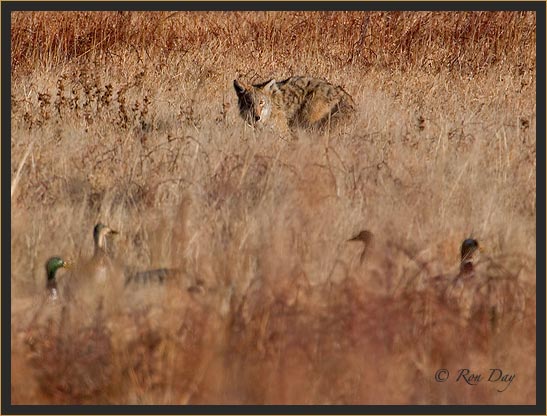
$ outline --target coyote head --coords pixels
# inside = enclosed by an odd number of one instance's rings
[[[234,88],[238,97],[238,103],[240,114],[245,121],[250,125],[253,126],[267,122],[271,114],[272,106],[272,94],[277,88],[276,81],[273,79],[264,83],[250,86],[246,86],[234,79]]]

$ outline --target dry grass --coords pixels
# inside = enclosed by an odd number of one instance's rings
[[[202,403],[407,404],[534,403],[535,399],[535,89],[535,15],[528,13],[24,13],[12,15],[12,398],[14,403]],[[273,131],[251,132],[238,116],[232,82],[236,75],[255,80],[304,74],[324,77],[351,93],[359,107],[355,121],[344,134],[315,136],[300,131],[298,141],[281,141]],[[138,268],[181,267],[185,272],[171,287],[116,293],[114,304],[93,307],[40,305],[37,301],[45,286],[44,261],[55,253],[81,262],[92,254],[91,228],[99,220],[122,232],[113,243],[113,255],[120,264]],[[527,308],[517,321],[505,315],[494,331],[480,319],[463,320],[458,308],[440,302],[428,289],[429,279],[439,272],[457,269],[459,243],[472,233],[486,249],[485,273],[516,279],[526,290]],[[469,368],[486,375],[493,366],[518,375],[503,394],[487,381],[473,388],[460,382],[435,383],[435,370]],[[365,227],[375,232],[377,243],[361,265],[359,245],[346,240]],[[188,294],[185,287],[200,278],[208,290],[203,294]],[[59,281],[73,279],[74,272],[60,273]]]

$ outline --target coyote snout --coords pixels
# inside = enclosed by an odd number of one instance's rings
[[[342,87],[333,85],[322,79],[300,76],[294,76],[279,82],[274,79],[258,84],[247,86],[234,79],[234,88],[237,95],[240,114],[245,121],[251,126],[274,125],[283,131],[299,128],[308,129],[321,129],[332,124],[353,113],[355,108],[354,103],[350,95],[344,91]]]

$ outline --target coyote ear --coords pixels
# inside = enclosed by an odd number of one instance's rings
[[[275,79],[271,79],[263,88],[265,92],[272,92],[277,90],[278,89],[277,86]]]
[[[236,80],[235,79],[233,84],[237,95],[239,96],[245,93],[246,89],[244,85],[241,84]]]

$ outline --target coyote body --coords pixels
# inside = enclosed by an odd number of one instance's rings
[[[342,87],[333,85],[325,80],[306,76],[295,76],[278,82],[272,79],[262,83],[250,86],[246,86],[234,79],[234,87],[237,95],[240,114],[247,123],[254,126],[274,125],[283,131],[292,130],[296,128],[311,129],[324,129],[354,112],[354,103],[350,95],[344,91]]]

